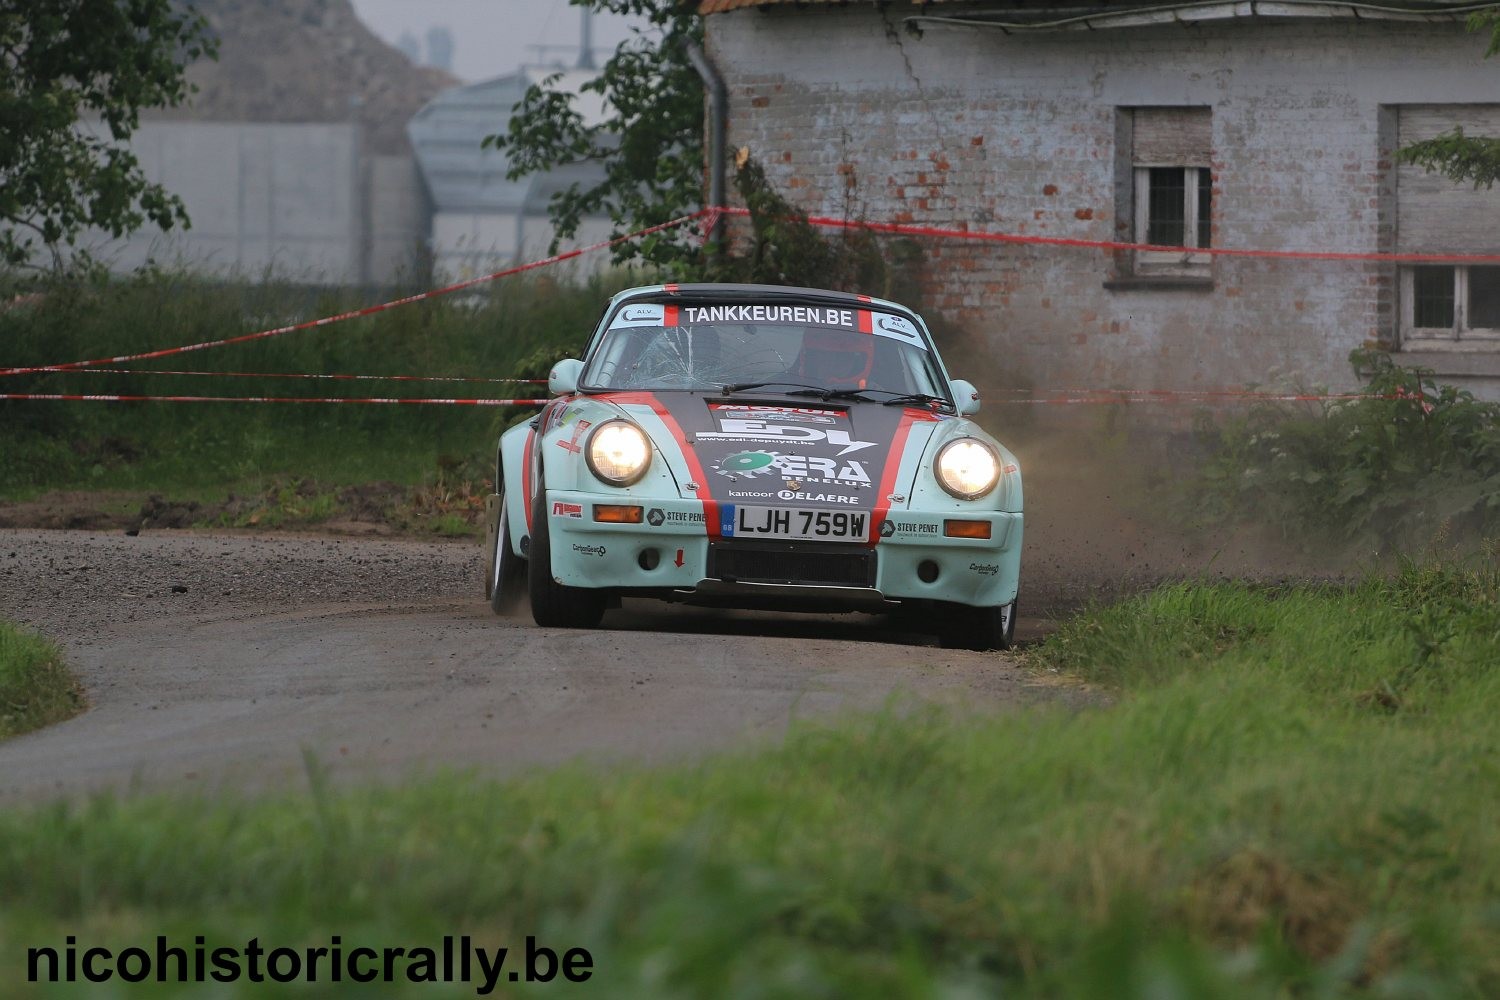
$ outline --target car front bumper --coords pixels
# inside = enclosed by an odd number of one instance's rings
[[[750,603],[763,596],[792,600],[804,593],[811,603],[837,603],[841,593],[851,606],[893,601],[930,600],[993,608],[1014,601],[1018,585],[1023,518],[1020,513],[988,511],[965,512],[964,520],[989,522],[989,539],[945,535],[944,524],[954,511],[893,510],[876,544],[712,539],[706,532],[701,503],[695,500],[629,498],[628,503],[644,507],[642,523],[619,523],[596,520],[595,504],[621,502],[590,493],[548,490],[543,509],[548,512],[554,576],[559,583],[574,587],[701,594],[729,604],[740,594]]]

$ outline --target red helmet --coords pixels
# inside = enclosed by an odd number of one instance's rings
[[[809,381],[822,385],[839,385],[854,388],[864,388],[870,375],[874,358],[874,336],[850,331],[815,328],[807,331],[796,367],[798,374]]]

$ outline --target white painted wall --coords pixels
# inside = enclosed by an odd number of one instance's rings
[[[425,197],[411,157],[361,157],[357,126],[342,124],[294,124],[145,122],[130,143],[147,177],[183,199],[192,226],[163,232],[148,226],[120,241],[98,232],[82,236],[80,243],[119,273],[151,261],[213,274],[256,278],[267,276],[323,284],[385,283],[409,276],[419,260],[427,231]]]

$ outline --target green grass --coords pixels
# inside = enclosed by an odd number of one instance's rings
[[[0,498],[23,499],[54,489],[145,490],[184,500],[220,496],[226,491],[258,492],[279,476],[312,479],[329,488],[382,479],[415,486],[430,483],[440,468],[473,461],[489,465],[498,432],[529,409],[461,406],[213,403],[108,403],[0,401]],[[283,336],[111,368],[239,372],[542,378],[555,358],[580,349],[609,294],[646,277],[621,272],[576,285],[513,277],[464,296],[451,296]],[[370,292],[316,290],[273,283],[215,284],[174,274],[150,273],[132,278],[47,286],[36,301],[0,311],[0,367],[41,365],[128,354],[225,338],[350,310],[384,297]],[[145,395],[489,398],[539,395],[537,388],[505,384],[313,381],[67,372],[0,378],[7,392]]]
[[[564,770],[503,782],[454,775],[391,788],[328,789],[313,765],[308,790],[265,798],[109,798],[0,813],[1,969],[17,969],[26,944],[60,943],[64,933],[123,946],[162,933],[317,945],[333,934],[383,946],[470,932],[499,945],[533,934],[558,947],[588,946],[596,962],[592,996],[1487,997],[1500,993],[1500,576],[1492,565],[1476,568],[1414,566],[1349,587],[1181,584],[1080,616],[1027,656],[1031,669],[1084,677],[1111,695],[1097,708],[1036,707],[977,718],[898,704],[879,716],[797,726],[782,746],[672,769]]]
[[[84,699],[76,682],[66,668],[56,647],[43,639],[0,620],[0,740],[22,734],[73,716],[83,709]]]

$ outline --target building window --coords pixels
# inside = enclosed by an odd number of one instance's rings
[[[1137,167],[1138,209],[1137,233],[1143,237],[1136,241],[1157,246],[1204,248],[1210,246],[1212,189],[1210,171],[1206,168],[1176,167]]]
[[[1500,347],[1500,266],[1453,264],[1404,265],[1400,270],[1400,341],[1404,349],[1493,350]],[[1396,252],[1406,254],[1443,255],[1488,255],[1500,253],[1500,199],[1494,191],[1455,181],[1404,162],[1396,168]],[[1467,136],[1500,138],[1500,104],[1412,105],[1397,107],[1397,142],[1399,147],[1445,134],[1460,126]]]
[[[1212,175],[1210,167],[1211,109],[1199,107],[1179,108],[1136,108],[1131,110],[1131,161],[1133,173],[1133,242],[1162,247],[1181,247],[1181,251],[1140,251],[1135,254],[1134,269],[1137,276],[1164,275],[1208,278],[1211,255],[1193,252],[1211,246],[1212,218]]]
[[[1403,299],[1406,304],[1403,327],[1406,341],[1455,340],[1500,341],[1500,266],[1421,265],[1408,268],[1403,273]]]

